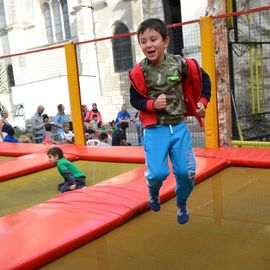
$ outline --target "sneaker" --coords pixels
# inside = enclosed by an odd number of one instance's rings
[[[189,219],[189,215],[188,211],[187,206],[178,206],[177,213],[177,220],[179,224],[183,224],[187,223]]]
[[[160,200],[159,195],[157,195],[151,194],[149,191],[148,198],[148,204],[150,209],[154,211],[159,211],[160,209]]]
[[[77,189],[86,188],[86,186],[82,185],[77,185],[76,187]]]

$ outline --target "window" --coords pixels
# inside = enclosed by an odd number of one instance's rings
[[[71,34],[68,9],[67,0],[53,0],[49,1],[47,0],[47,1],[43,3],[44,13],[46,32],[49,45],[50,44],[56,42],[61,42],[65,40],[67,40],[71,38]]]
[[[15,86],[15,82],[14,78],[13,67],[10,63],[7,67],[7,71],[8,81],[10,87]]]
[[[52,3],[53,11],[54,23],[55,33],[56,41],[59,42],[63,41],[62,24],[61,20],[60,7],[58,0],[53,0]]]
[[[0,0],[0,29],[4,29],[6,26],[6,22],[5,13],[3,0]]]
[[[63,12],[64,29],[66,40],[71,38],[71,33],[69,19],[68,11],[67,0],[61,0],[61,4]]]
[[[181,1],[169,0],[163,0],[164,12],[166,24],[170,24],[182,22],[181,11]],[[174,54],[178,54],[182,55],[182,50],[184,46],[183,43],[183,38],[182,27],[175,27],[177,28],[172,28],[168,29],[168,33],[170,38],[170,43],[168,47],[168,52]]]
[[[45,23],[47,39],[49,44],[53,43],[54,39],[53,38],[53,34],[52,23],[51,16],[50,7],[48,3],[44,3],[44,11]]]
[[[130,70],[133,66],[133,61],[131,43],[131,38],[132,37],[128,36],[127,37],[119,38],[112,39],[112,45],[114,62],[114,66],[115,72],[121,72]],[[114,35],[117,35],[125,33],[129,33],[129,30],[125,24],[118,22],[115,27]]]

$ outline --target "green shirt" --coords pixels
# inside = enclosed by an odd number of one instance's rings
[[[173,125],[178,123],[183,120],[183,116],[186,111],[182,86],[182,75],[187,73],[187,63],[180,55],[165,54],[165,62],[160,65],[154,65],[146,58],[142,60],[141,65],[144,75],[148,93],[148,96],[152,99],[156,99],[160,94],[166,94],[167,104],[166,109],[157,111],[157,124],[166,125]]]
[[[85,176],[83,172],[78,169],[73,163],[68,160],[64,158],[60,158],[57,163],[57,167],[61,175],[64,177],[64,171],[66,170],[70,171],[74,178],[79,178],[77,177]]]

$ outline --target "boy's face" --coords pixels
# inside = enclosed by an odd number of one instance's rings
[[[141,49],[144,54],[149,60],[151,63],[156,65],[161,64],[164,62],[164,52],[165,48],[167,48],[169,44],[169,37],[167,36],[164,41],[160,33],[153,29],[147,28],[143,33],[139,35],[139,41]]]
[[[59,156],[58,155],[54,156],[52,155],[48,155],[49,161],[52,165],[55,165],[59,159]]]
[[[63,127],[63,129],[66,133],[67,132],[69,131],[69,126],[67,125]]]

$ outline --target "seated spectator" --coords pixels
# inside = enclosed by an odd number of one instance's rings
[[[44,123],[48,123],[49,121],[49,116],[47,114],[43,114],[42,117],[43,117],[43,121]]]
[[[123,104],[121,108],[121,111],[118,112],[115,122],[116,127],[120,127],[119,126],[120,123],[124,123],[125,127],[127,128],[129,127],[129,123],[132,121],[130,113],[127,110],[127,104]],[[124,127],[123,125],[122,127]]]
[[[84,124],[84,131],[86,139],[86,141],[90,139],[94,138],[95,134],[95,130],[94,130],[92,125],[88,122],[90,121],[85,121]]]
[[[106,127],[104,123],[99,122],[98,125],[98,129],[101,131],[105,132],[106,131]]]
[[[95,114],[94,113],[93,118],[90,122],[90,123],[94,130],[97,130],[98,128],[99,122],[100,124],[98,117],[98,116],[99,115]]]
[[[0,121],[0,142],[3,141],[4,135],[2,131],[3,125],[4,125],[2,121]]]
[[[14,127],[8,122],[8,115],[9,117],[8,111],[4,110],[2,110],[1,113],[1,120],[0,118],[1,125],[1,129],[2,133],[1,135],[3,139],[4,139],[4,138],[7,134],[9,129]]]
[[[108,142],[108,134],[104,132],[102,132],[99,137],[99,141],[101,141],[96,145],[99,146],[110,146]]]
[[[93,119],[94,114],[96,114],[98,118],[98,122],[102,122],[100,123],[104,122],[102,121],[102,117],[100,112],[97,108],[97,104],[95,103],[93,103],[92,106],[92,110],[88,111],[88,112],[85,117],[84,120],[85,121],[92,121]]]
[[[112,146],[127,146],[131,144],[129,143],[127,143],[126,133],[125,131],[126,127],[126,123],[121,123],[120,125],[119,123],[118,129],[113,132],[112,141]]]
[[[113,132],[112,129],[108,129],[107,128],[106,133],[108,136],[108,143],[111,147],[112,143],[112,136]]]
[[[113,119],[110,123],[109,121],[110,128],[111,127],[112,132],[115,132],[113,131],[117,130],[117,128],[115,124],[115,122]]]
[[[57,139],[56,141],[57,135],[52,132],[52,124],[48,123],[46,123],[45,126],[45,132],[43,136],[43,140],[42,142],[46,144],[58,144]]]
[[[63,129],[61,133],[60,132],[61,140],[64,143],[74,143],[74,133],[70,130],[70,126],[69,122],[64,122],[62,126],[63,126]]]
[[[19,140],[18,139],[14,137],[15,133],[15,132],[14,128],[10,127],[7,131],[7,134],[3,140],[5,142],[19,143]]]
[[[82,113],[83,119],[84,119],[89,111],[87,105],[83,104],[81,108],[82,108]]]

